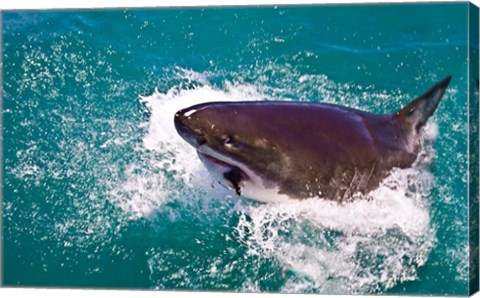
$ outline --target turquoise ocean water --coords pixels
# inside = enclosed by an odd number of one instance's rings
[[[466,294],[468,282],[467,153],[467,3],[437,4],[217,8],[2,12],[3,46],[3,283],[9,286],[168,289],[258,292],[430,294]],[[449,74],[454,78],[436,113],[424,131],[424,150],[413,168],[394,171],[381,187],[364,200],[341,206],[317,199],[287,204],[260,204],[237,196],[215,185],[192,149],[177,136],[172,121],[176,110],[196,103],[217,100],[286,100],[336,103],[378,113],[393,112]]]

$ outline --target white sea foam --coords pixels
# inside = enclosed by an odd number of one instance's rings
[[[325,293],[358,292],[369,292],[373,290],[389,288],[401,280],[411,280],[416,278],[416,268],[425,262],[434,240],[434,230],[431,225],[427,202],[424,194],[429,192],[429,175],[415,169],[396,170],[380,188],[370,194],[370,200],[360,200],[340,206],[334,202],[318,199],[311,199],[288,204],[269,204],[245,207],[237,229],[240,237],[248,248],[250,254],[272,256],[282,264],[285,271],[293,272],[299,279],[294,281],[289,279],[284,288],[286,292],[308,291],[316,288]],[[415,192],[409,191],[412,184],[418,187]]]

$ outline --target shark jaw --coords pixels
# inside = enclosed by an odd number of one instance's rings
[[[266,185],[272,185],[272,183],[267,183],[258,175],[247,166],[232,159],[231,158],[213,150],[206,143],[197,148],[197,153],[201,161],[219,182],[222,185],[234,190],[237,195],[262,202],[283,202],[292,200],[289,196],[279,193],[278,186],[270,187],[266,187]]]

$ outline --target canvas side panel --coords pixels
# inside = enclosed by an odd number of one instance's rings
[[[0,235],[2,235],[0,238],[0,287],[3,286],[3,12],[0,10],[0,184],[1,182],[0,189]]]
[[[3,170],[4,166],[3,161],[4,157],[3,156],[3,91],[3,70],[4,66],[3,59],[3,47],[4,43],[3,38],[3,13],[0,9],[0,236],[1,234],[0,241],[0,287],[4,286],[3,285],[3,278],[4,274],[3,269],[3,223],[3,199],[4,177]]]
[[[471,295],[479,290],[479,195],[479,8],[472,4],[469,4],[469,45],[468,49],[469,65],[469,82],[468,86],[469,102],[469,188],[469,216],[470,232],[469,236],[470,258],[470,271],[469,294]]]

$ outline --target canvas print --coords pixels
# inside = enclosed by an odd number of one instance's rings
[[[342,294],[470,295],[478,290],[478,26],[478,7],[468,2],[439,3],[198,7],[1,11],[2,107],[2,287],[176,290],[201,291]]]

